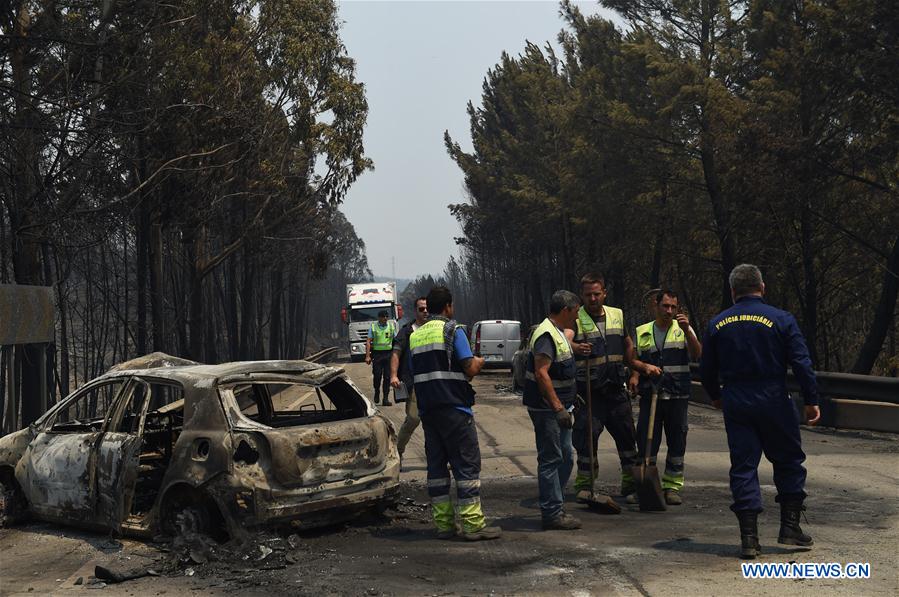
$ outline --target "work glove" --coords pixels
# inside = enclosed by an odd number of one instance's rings
[[[564,408],[556,412],[556,417],[560,428],[565,429],[572,429],[573,427],[574,419],[571,413]]]

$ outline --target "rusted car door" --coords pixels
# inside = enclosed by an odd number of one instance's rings
[[[16,476],[26,495],[31,511],[41,518],[66,522],[93,522],[95,509],[94,490],[96,448],[105,430],[108,417],[114,411],[119,397],[126,384],[127,379],[116,379],[87,385],[62,403],[43,424],[17,467]]]
[[[94,460],[96,485],[95,486],[95,519],[97,523],[117,531],[129,513],[137,478],[143,429],[148,403],[149,385],[135,377],[119,399],[115,412],[111,414],[107,430],[97,444],[96,449],[97,456]]]

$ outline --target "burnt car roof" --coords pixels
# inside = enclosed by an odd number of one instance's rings
[[[341,369],[301,360],[238,361],[213,365],[198,363],[159,353],[153,353],[115,366],[100,378],[107,378],[131,375],[144,375],[189,382],[208,380],[207,383],[217,380],[238,381],[240,375],[262,374],[289,375],[299,377],[300,381],[316,385],[324,383],[343,373]]]

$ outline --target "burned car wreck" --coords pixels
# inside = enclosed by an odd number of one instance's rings
[[[343,520],[361,511],[389,505],[399,488],[399,461],[394,428],[339,369],[303,361],[264,361],[203,365],[157,353],[119,365],[71,394],[29,427],[0,439],[0,479],[3,485],[3,514],[7,520],[29,515],[42,520],[146,537],[186,530],[232,536],[243,529],[284,524],[303,529]]]

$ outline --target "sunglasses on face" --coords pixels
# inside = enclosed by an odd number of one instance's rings
[[[418,312],[427,312],[427,308],[425,307],[421,307],[417,308]]]

